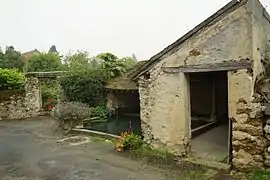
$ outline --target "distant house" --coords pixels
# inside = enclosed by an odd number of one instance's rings
[[[24,62],[27,62],[29,59],[30,58],[35,55],[39,55],[40,53],[41,52],[36,49],[33,50],[28,52],[26,52],[21,55],[23,58]]]

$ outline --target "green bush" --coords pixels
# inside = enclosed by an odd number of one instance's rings
[[[76,101],[80,102],[85,103],[91,106],[95,106],[99,104],[104,103],[105,95],[105,87],[107,80],[106,75],[101,71],[96,70],[98,71],[93,71],[85,72],[83,73],[70,71],[60,78],[60,84],[63,90],[63,92],[67,101]]]
[[[91,109],[91,115],[94,117],[99,117],[103,119],[107,119],[107,118],[109,114],[108,109],[107,110],[106,106],[98,106]]]
[[[58,81],[56,80],[46,79],[41,81],[41,88],[42,104],[44,109],[47,110],[51,110],[57,103],[58,98],[59,96],[60,90],[60,86]]]
[[[25,71],[28,72],[41,72],[58,71],[63,70],[63,65],[61,61],[61,59],[58,54],[54,53],[43,53],[41,54],[32,56],[27,62],[25,66]]]
[[[1,69],[0,67],[0,90],[7,90],[16,89],[20,89],[24,87],[24,83],[25,79],[23,74],[21,73],[16,69]]]
[[[135,61],[131,58],[126,58],[120,59],[116,56],[110,53],[102,53],[94,57],[90,57],[88,53],[79,51],[74,54],[66,56],[64,59],[65,66],[68,71],[60,80],[60,84],[62,88],[66,101],[75,101],[82,102],[94,107],[104,104],[106,98],[105,93],[106,95],[105,86],[110,78],[114,78],[121,75],[126,72]],[[97,109],[101,115],[101,116],[105,117],[105,110]]]

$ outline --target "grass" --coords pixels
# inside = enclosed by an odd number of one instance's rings
[[[224,171],[213,170],[213,169],[199,165],[183,161],[172,153],[166,151],[162,151],[151,147],[147,145],[143,145],[141,148],[137,149],[129,150],[121,154],[136,160],[140,160],[150,165],[158,168],[166,173],[168,179],[176,179],[191,180],[195,179],[200,180],[206,180],[210,179],[215,180],[257,180],[270,180],[270,171],[254,171],[253,173],[249,174],[238,172],[232,174],[228,174],[228,172]],[[106,142],[112,144],[116,143],[116,139],[109,140],[105,140],[107,139],[103,137],[93,136],[90,138],[95,142],[99,142],[103,143]],[[117,153],[120,154],[122,153]]]
[[[253,172],[252,176],[252,180],[269,180],[270,178],[270,171],[256,171],[254,172]]]
[[[173,154],[166,151],[163,151],[152,148],[146,145],[145,145],[140,148],[135,150],[131,150],[127,152],[130,157],[137,160],[141,160],[153,166],[163,169],[167,172],[170,172],[170,177],[167,178],[170,178],[181,177],[181,179],[205,179],[205,174],[208,169],[204,167],[190,163],[184,162],[180,162],[177,156],[173,155]]]

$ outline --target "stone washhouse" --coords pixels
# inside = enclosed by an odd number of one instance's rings
[[[264,117],[265,105],[257,98],[256,83],[265,71],[264,65],[268,58],[268,50],[270,37],[270,17],[258,0],[233,0],[189,32],[144,63],[137,67],[126,76],[126,82],[133,82],[137,85],[131,90],[138,91],[142,134],[145,141],[157,148],[165,150],[180,156],[195,160],[206,160],[210,162],[214,162],[235,168],[245,169],[254,168],[270,168],[270,157],[267,149],[270,144],[265,136],[264,125],[265,127]],[[114,103],[117,95],[110,92],[109,103],[110,108]],[[132,102],[132,97],[126,100]]]

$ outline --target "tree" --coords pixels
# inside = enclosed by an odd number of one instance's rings
[[[68,72],[63,75],[60,79],[60,83],[66,98],[69,101],[77,101],[81,102],[86,103],[91,106],[94,106],[104,100],[105,94],[105,86],[108,79],[105,71],[101,69],[101,62],[103,61],[97,58],[90,57],[88,53],[82,51],[78,51],[74,54],[70,54],[65,57],[64,62],[68,68]]]
[[[106,71],[109,77],[112,78],[119,76],[124,73],[125,73],[127,69],[126,70],[126,66],[124,62],[116,56],[110,53],[102,53],[98,55],[95,57],[101,61],[101,68],[105,71]]]
[[[81,102],[86,103],[91,106],[96,106],[96,105],[104,103],[106,95],[106,90],[105,86],[110,78],[114,78],[121,75],[125,72],[137,62],[131,57],[127,57],[120,59],[116,56],[110,53],[102,53],[94,57],[90,57],[87,52],[78,51],[74,54],[70,54],[65,57],[64,61],[67,67],[68,72],[63,75],[60,79],[60,83],[66,98],[70,101],[77,101]]]
[[[97,64],[98,63],[95,63],[93,58],[91,58],[87,52],[82,51],[78,51],[74,54],[69,54],[64,58],[64,62],[66,66],[67,66],[70,71],[78,71],[82,72],[82,71],[86,72],[95,68],[96,68]]]
[[[131,68],[137,63],[137,59],[136,59],[133,57],[125,57],[120,60],[123,61],[124,64],[126,68],[126,69],[130,69]]]
[[[59,54],[51,53],[40,53],[42,54],[32,56],[28,61],[26,64],[25,69],[28,72],[43,72],[54,71],[58,71],[63,70],[63,65],[59,56],[57,55]]]
[[[13,46],[7,46],[4,54],[0,48],[0,68],[15,68],[20,70],[21,72],[23,69],[24,63],[23,63],[20,52],[15,50]]]
[[[119,59],[118,58],[118,57],[110,53],[102,53],[98,55],[97,54],[96,58],[109,62],[113,62]]]
[[[0,46],[0,62],[2,62],[3,58],[4,60],[5,55],[2,50]]]

